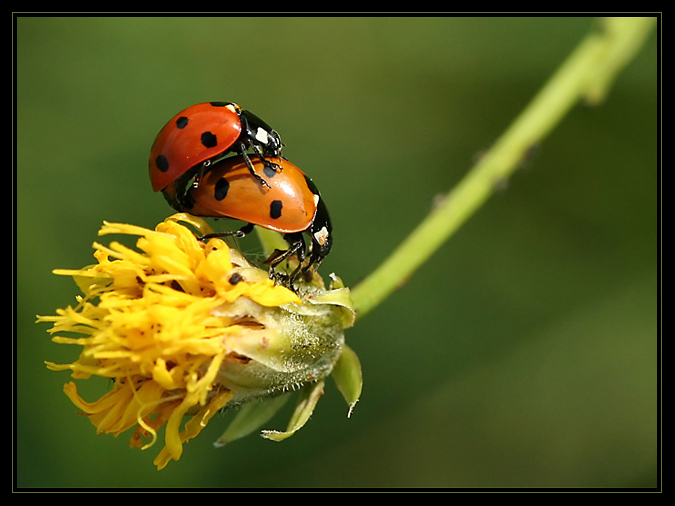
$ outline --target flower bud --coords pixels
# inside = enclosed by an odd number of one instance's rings
[[[347,288],[336,278],[328,291],[317,274],[310,282],[300,282],[294,291],[274,283],[265,272],[247,261],[244,256],[216,237],[202,243],[191,230],[177,221],[185,221],[202,234],[209,232],[205,221],[186,215],[176,215],[159,224],[154,231],[130,225],[105,223],[99,234],[136,234],[138,251],[114,242],[108,247],[95,243],[97,264],[75,271],[54,271],[73,277],[84,293],[76,306],[58,310],[58,316],[40,317],[38,321],[52,322],[53,342],[83,346],[79,359],[71,364],[46,363],[51,370],[71,370],[74,378],[101,376],[114,380],[113,388],[100,399],[89,404],[80,397],[73,382],[63,388],[74,404],[87,415],[100,433],[118,434],[135,426],[130,445],[146,448],[154,444],[158,429],[165,424],[165,446],[154,462],[160,470],[171,460],[180,458],[183,443],[196,436],[220,408],[245,405],[229,430],[217,441],[218,446],[249,433],[271,417],[290,391],[300,390],[299,404],[286,432],[267,431],[262,434],[277,441],[289,436],[305,423],[323,390],[323,379],[335,370],[338,386],[352,408],[361,392],[360,366],[355,355],[344,343],[344,329],[354,324],[354,312]]]

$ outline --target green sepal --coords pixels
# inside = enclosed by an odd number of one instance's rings
[[[354,407],[361,395],[363,382],[360,362],[356,353],[346,345],[343,346],[341,353],[337,361],[331,374],[337,385],[338,390],[341,392],[345,400],[349,406],[348,417],[350,417]]]
[[[286,431],[263,430],[261,434],[265,438],[276,441],[282,441],[293,435],[298,430],[303,427],[310,417],[319,399],[323,395],[324,389],[324,381],[321,380],[316,382],[307,384],[302,387],[296,408],[289,423]]]
[[[284,405],[290,396],[289,392],[257,402],[253,402],[243,405],[239,410],[224,433],[214,442],[214,446],[221,447],[233,441],[246,436],[257,430],[271,419]]]

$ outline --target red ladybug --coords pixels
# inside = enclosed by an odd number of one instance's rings
[[[232,153],[236,153],[243,156],[250,174],[263,186],[268,183],[255,171],[247,152],[250,148],[261,160],[267,157],[280,157],[282,145],[278,133],[258,117],[234,103],[226,102],[209,102],[194,105],[178,113],[161,129],[152,146],[149,162],[150,177],[154,191],[164,191],[168,199],[177,199],[179,204],[185,193],[187,182],[202,172],[211,164]]]
[[[316,267],[330,252],[332,244],[332,225],[326,206],[313,182],[296,166],[289,161],[280,157],[268,161],[252,160],[255,170],[265,174],[269,187],[262,187],[251,174],[243,155],[227,158],[211,166],[196,186],[191,187],[186,194],[182,211],[201,217],[228,217],[249,223],[237,232],[212,235],[237,235],[242,237],[251,231],[255,225],[283,233],[291,248],[283,252],[276,251],[266,262],[271,266],[271,275],[275,277],[274,268],[281,262],[294,254],[298,255],[299,265],[289,277],[291,282],[301,273],[307,273],[312,266]],[[307,252],[303,234],[307,234],[311,240],[308,262],[303,266]],[[268,166],[270,162],[279,168],[275,170]]]

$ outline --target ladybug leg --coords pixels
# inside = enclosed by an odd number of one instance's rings
[[[198,240],[204,241],[213,238],[227,237],[231,237],[242,238],[249,234],[254,228],[254,224],[249,223],[240,229],[236,231],[219,232],[202,235]]]
[[[310,271],[313,267],[315,271],[321,262],[322,258],[318,257],[320,256],[313,251],[312,252],[308,262],[302,269],[302,274],[307,280],[311,279]]]
[[[270,265],[270,277],[285,284],[289,284],[292,286],[293,281],[301,271],[302,266],[306,253],[306,248],[304,240],[301,234],[287,234],[283,237],[290,245],[289,249],[284,251],[279,250],[275,250],[263,264]],[[294,271],[289,275],[278,274],[275,269],[280,263],[296,254],[298,258],[298,265]]]
[[[248,154],[244,145],[242,144],[240,147],[240,154],[243,158],[251,174],[262,186],[266,186],[267,188],[271,188],[269,184],[258,174],[257,174]]]
[[[271,160],[266,159],[263,153],[258,146],[255,144],[251,146],[255,153],[261,160],[265,166],[265,172],[271,171],[273,173],[280,172],[284,169],[279,164],[269,161]]]
[[[207,160],[200,164],[192,180],[191,187],[194,188],[198,188],[199,183],[210,166],[211,166],[212,162],[211,160]]]

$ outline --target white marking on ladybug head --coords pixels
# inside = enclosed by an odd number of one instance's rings
[[[326,227],[324,226],[318,231],[313,234],[314,238],[319,245],[324,246],[327,241],[329,233]]]
[[[258,127],[255,137],[261,144],[265,145],[269,144],[269,136],[267,131],[260,127]]]

